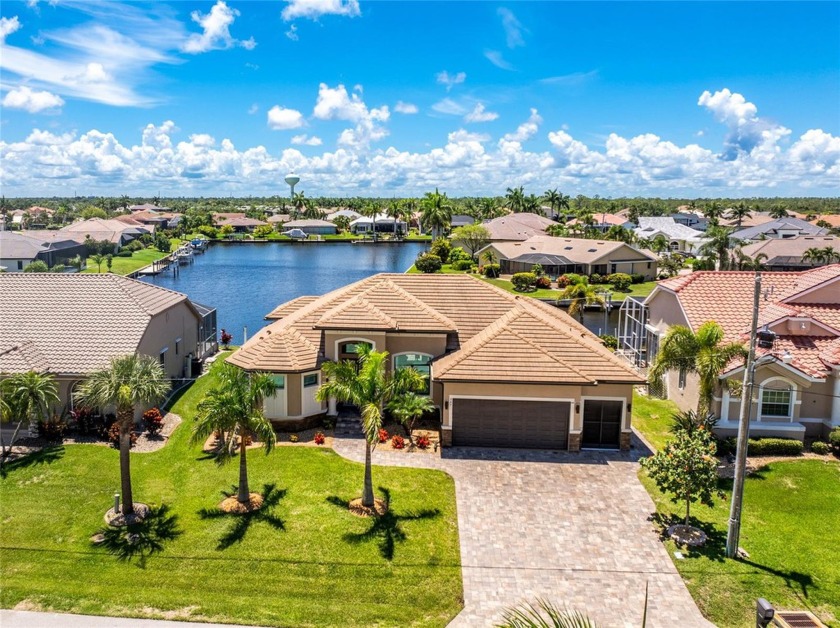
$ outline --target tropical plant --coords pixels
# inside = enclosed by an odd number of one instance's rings
[[[747,352],[742,344],[738,342],[724,343],[724,330],[715,321],[707,321],[700,326],[696,333],[684,326],[676,325],[670,328],[661,342],[659,351],[653,361],[649,374],[652,384],[659,385],[666,371],[677,369],[685,373],[695,373],[699,379],[699,394],[697,408],[697,415],[705,416],[711,409],[714,393],[718,384],[718,377],[723,370],[733,359],[745,357]]]
[[[743,220],[750,217],[752,213],[745,201],[741,201],[731,208],[730,208],[727,214],[727,218],[730,220],[735,220],[737,229],[741,228]]]
[[[370,202],[364,205],[360,210],[360,212],[363,216],[371,219],[371,226],[374,243],[376,241],[378,236],[376,226],[376,219],[381,210],[378,204]]]
[[[707,241],[700,247],[699,253],[707,257],[717,260],[719,270],[727,270],[729,263],[729,250],[731,245],[730,230],[724,227],[717,226],[713,226],[706,230]]]
[[[550,189],[545,192],[542,199],[551,207],[554,217],[558,216],[560,208],[568,210],[570,206],[570,197],[559,191],[556,189]]]
[[[112,270],[113,259],[113,255],[111,254],[107,254],[106,257],[106,264],[108,272],[111,272]]]
[[[9,445],[9,451],[13,447],[23,423],[28,423],[30,433],[34,434],[38,423],[48,417],[50,407],[59,401],[58,388],[54,375],[30,371],[13,375],[0,383],[0,397],[3,401],[3,419],[19,419]],[[4,458],[7,454],[5,442],[0,449]]]
[[[633,234],[630,230],[626,229],[620,225],[612,225],[607,231],[604,236],[606,240],[625,242],[623,243],[630,244],[633,240]]]
[[[718,201],[712,201],[704,208],[703,213],[708,222],[709,226],[718,226],[720,218],[724,216],[725,210]]]
[[[101,273],[101,266],[106,260],[105,256],[101,254],[97,253],[89,257],[90,260],[97,265],[97,273]]]
[[[427,193],[421,203],[421,223],[425,229],[431,229],[433,240],[440,237],[449,229],[453,208],[445,193],[441,194],[436,187],[434,193]]]
[[[684,266],[683,260],[679,256],[671,255],[665,255],[660,258],[659,265],[660,269],[664,270],[669,277],[675,276]]]
[[[673,434],[677,434],[680,432],[693,432],[699,429],[704,429],[710,434],[719,420],[712,412],[701,415],[692,410],[678,412],[673,415],[671,424],[668,430]]]
[[[775,219],[781,219],[789,216],[788,211],[781,205],[777,203],[769,212],[769,216]]]
[[[534,287],[538,278],[533,272],[520,272],[512,275],[511,282],[515,291],[522,292],[531,291]]]
[[[679,430],[663,449],[652,456],[641,459],[640,463],[662,492],[672,494],[673,503],[684,503],[686,508],[684,524],[689,525],[691,503],[697,502],[712,507],[715,496],[721,498],[725,495],[717,488],[718,478],[715,442],[711,432],[699,426],[695,431]]]
[[[514,607],[505,609],[502,618],[502,622],[496,625],[497,628],[596,628],[595,622],[579,612],[563,609],[544,599],[538,598],[535,603],[524,603]]]
[[[489,231],[484,225],[477,224],[467,225],[454,229],[452,233],[452,239],[458,243],[469,254],[471,259],[475,258],[477,253],[489,243],[491,235]]]
[[[359,345],[358,364],[351,361],[327,362],[322,367],[324,381],[316,393],[316,400],[323,402],[333,398],[340,402],[352,404],[358,408],[361,414],[365,443],[365,463],[362,505],[368,508],[374,508],[374,498],[371,474],[371,452],[379,440],[378,435],[381,428],[384,408],[394,400],[411,392],[418,392],[424,389],[426,381],[423,375],[412,368],[405,368],[386,373],[387,352],[376,352],[368,345]]]
[[[449,260],[449,256],[452,250],[452,244],[450,240],[444,237],[441,237],[434,240],[431,244],[429,251],[432,255],[439,257],[442,263],[447,263]]]
[[[507,188],[505,197],[508,209],[514,213],[524,212],[526,207],[526,199],[523,185],[515,188]]]
[[[583,316],[586,306],[597,306],[605,307],[606,300],[603,294],[598,293],[595,287],[584,282],[567,285],[563,290],[558,297],[558,303],[565,301],[569,301],[568,314],[572,316],[578,316],[580,321],[583,322]]]
[[[49,272],[49,268],[47,264],[41,260],[35,260],[24,267],[23,272],[30,273],[40,273]]]
[[[266,398],[274,395],[277,389],[273,377],[265,373],[248,373],[233,365],[224,363],[218,373],[219,385],[208,392],[207,396],[198,404],[198,411],[192,437],[193,443],[201,443],[214,433],[220,437],[216,453],[217,464],[227,463],[239,452],[239,478],[237,501],[242,504],[249,504],[251,499],[247,467],[247,446],[255,435],[268,455],[277,441],[271,422],[263,415],[263,404]]]
[[[156,403],[162,399],[170,389],[170,384],[163,369],[158,361],[152,357],[134,354],[113,358],[107,368],[94,372],[81,385],[74,395],[76,402],[82,406],[92,408],[116,407],[116,419],[120,427],[120,470],[122,498],[122,514],[126,516],[134,514],[134,508],[130,469],[130,437],[134,422],[135,408],[140,405],[147,405]]]
[[[424,414],[433,410],[435,406],[429,397],[420,395],[411,392],[393,399],[387,407],[391,414],[405,427],[409,440],[413,441],[412,431],[417,420]]]
[[[436,255],[429,253],[423,253],[416,258],[414,266],[422,273],[434,273],[439,271],[442,267],[441,259]]]

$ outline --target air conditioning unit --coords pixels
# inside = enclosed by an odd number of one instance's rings
[[[780,628],[828,628],[817,617],[810,612],[806,611],[778,611],[777,609],[771,625]]]

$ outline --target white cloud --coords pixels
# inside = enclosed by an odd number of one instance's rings
[[[409,115],[413,114],[417,114],[419,110],[416,104],[408,103],[402,101],[398,101],[394,107],[394,111],[398,113]]]
[[[436,80],[438,83],[446,86],[447,91],[450,91],[453,86],[464,83],[466,79],[466,72],[459,72],[454,74],[450,74],[445,70],[436,75]]]
[[[257,113],[260,109],[258,104],[254,103],[248,108],[248,113],[249,115],[253,115]]]
[[[464,116],[464,121],[468,123],[474,123],[489,122],[495,120],[499,117],[498,113],[487,111],[482,103],[477,103],[472,111],[468,113]]]
[[[356,17],[361,14],[359,6],[358,0],[287,0],[287,5],[282,12],[282,17],[285,21],[289,21],[299,18],[303,18],[315,20],[324,15],[335,15],[351,17]]]
[[[351,149],[363,149],[387,136],[389,131],[382,125],[390,119],[390,109],[385,105],[369,109],[360,95],[363,90],[360,85],[354,86],[354,92],[350,95],[344,85],[340,84],[335,88],[330,88],[326,83],[321,83],[313,114],[315,118],[323,120],[344,120],[355,124],[354,128],[345,129],[339,136],[338,143]]]
[[[20,29],[21,25],[18,16],[14,16],[11,18],[0,17],[0,42],[5,42],[6,37]]]
[[[287,130],[302,127],[305,123],[303,116],[299,111],[293,109],[280,107],[279,105],[276,105],[267,112],[267,122],[269,127],[274,130]]]
[[[515,67],[504,58],[501,52],[494,50],[485,50],[484,55],[492,64],[501,69],[509,71],[515,70]]]
[[[503,136],[503,140],[511,142],[523,142],[532,138],[537,132],[543,120],[536,109],[531,108],[528,120],[522,124],[518,126],[516,131],[512,133],[508,133]]]
[[[498,9],[497,13],[502,19],[502,23],[505,33],[507,46],[512,49],[516,47],[520,47],[525,45],[523,35],[523,31],[527,32],[519,21],[509,9],[503,7]]]
[[[299,37],[297,33],[297,27],[295,24],[291,24],[289,30],[285,32],[286,37],[293,41],[298,41]]]
[[[291,138],[291,143],[296,145],[319,146],[323,144],[322,139],[316,136],[309,136],[305,134],[297,135]]]
[[[248,50],[255,48],[256,43],[252,37],[246,40],[238,40],[232,37],[229,29],[240,14],[238,10],[229,8],[224,0],[218,0],[207,15],[197,10],[191,13],[191,19],[203,29],[203,33],[194,33],[188,37],[182,46],[182,50],[187,53],[194,54],[202,53],[214,50],[228,49],[238,45]]]
[[[64,101],[61,97],[46,91],[35,91],[26,86],[19,86],[6,94],[2,102],[2,106],[12,109],[21,109],[31,113],[36,113],[49,110],[54,110],[64,105]]]
[[[563,75],[559,75],[540,79],[539,83],[547,85],[560,86],[567,86],[571,87],[581,85],[597,78],[599,74],[597,70],[593,70],[586,72],[576,72]]]
[[[449,98],[444,98],[444,99],[432,105],[431,109],[437,112],[448,115],[454,115],[461,116],[466,114],[468,110],[462,105]]]

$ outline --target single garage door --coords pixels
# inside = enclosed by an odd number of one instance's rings
[[[523,401],[495,399],[456,399],[452,400],[453,445],[461,446],[508,447],[554,449],[566,449],[568,441],[570,402]]]
[[[581,442],[581,447],[588,448],[618,449],[620,442],[621,420],[624,401],[614,400],[602,400],[586,399],[583,403],[583,426]]]

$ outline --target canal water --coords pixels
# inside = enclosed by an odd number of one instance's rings
[[[171,270],[157,276],[142,278],[150,283],[184,293],[193,300],[217,309],[218,327],[232,334],[234,344],[241,344],[246,329],[249,338],[265,325],[264,316],[280,304],[302,295],[321,295],[350,283],[380,272],[403,272],[411,266],[418,254],[426,248],[425,243],[376,244],[329,243],[323,244],[256,243],[252,244],[212,243],[204,254],[195,256],[194,264],[179,267],[177,276]],[[606,318],[603,311],[587,311],[584,315],[584,325],[596,334],[604,333],[605,326],[613,335],[618,322],[618,306]]]

